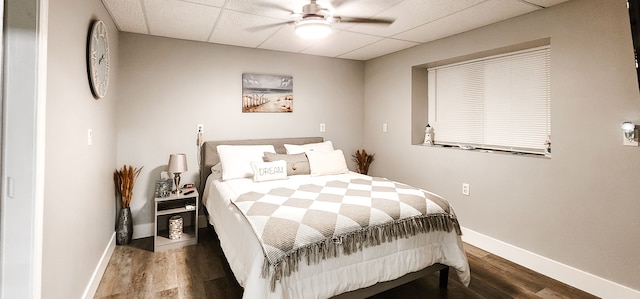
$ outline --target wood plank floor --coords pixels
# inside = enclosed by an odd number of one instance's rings
[[[212,229],[204,228],[199,231],[199,244],[159,253],[153,253],[153,241],[151,237],[135,240],[128,246],[116,246],[94,298],[226,298],[242,298],[242,289],[237,283],[225,259],[216,236]],[[459,284],[455,271],[450,271],[449,285],[448,289],[439,289],[438,284],[438,277],[436,273],[372,297],[376,299],[401,298],[598,298],[505,260],[472,246],[465,244],[471,270],[471,285],[467,288]]]

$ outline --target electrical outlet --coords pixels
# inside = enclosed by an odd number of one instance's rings
[[[470,195],[470,187],[468,183],[463,183],[462,186],[462,194],[468,196]]]
[[[201,133],[203,133],[203,124],[198,124],[197,127],[197,131]]]
[[[87,145],[91,146],[92,144],[93,136],[92,129],[88,129],[87,134]]]
[[[12,177],[8,177],[7,180],[7,196],[12,199],[15,197],[15,179]]]
[[[325,124],[326,123],[321,123],[319,128],[320,132],[325,132],[326,129]]]
[[[388,131],[388,127],[387,123],[383,123],[382,129],[383,133],[387,133]]]

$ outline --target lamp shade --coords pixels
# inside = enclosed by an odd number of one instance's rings
[[[166,171],[173,173],[182,173],[187,171],[188,170],[187,166],[186,155],[184,154],[171,154],[169,159],[168,166],[168,170]]]

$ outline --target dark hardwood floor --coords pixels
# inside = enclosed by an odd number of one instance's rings
[[[242,289],[237,283],[224,257],[215,233],[210,229],[201,229],[199,233],[199,244],[159,253],[153,253],[153,241],[151,237],[135,240],[129,245],[116,247],[98,288],[94,298],[242,298]],[[591,295],[488,253],[475,247],[465,244],[471,270],[471,285],[467,288],[459,284],[455,271],[450,271],[448,290],[438,288],[438,274],[433,274],[372,297],[376,299],[399,298],[598,298]]]

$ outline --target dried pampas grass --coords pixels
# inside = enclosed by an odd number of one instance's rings
[[[352,159],[356,164],[356,171],[359,173],[367,175],[370,164],[374,161],[374,158],[375,154],[368,154],[365,149],[360,150],[356,150],[355,154],[352,155],[353,159]]]
[[[135,180],[140,173],[143,167],[138,168],[134,168],[131,166],[124,165],[120,170],[116,169],[114,172],[114,181],[117,193],[121,196],[121,204],[122,208],[129,208],[132,199],[133,191]]]

